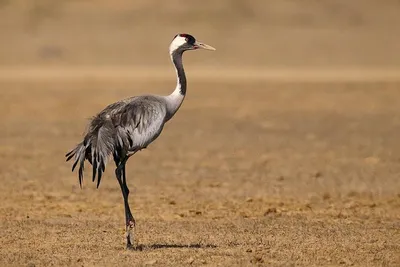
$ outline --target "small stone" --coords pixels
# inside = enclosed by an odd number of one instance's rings
[[[322,177],[322,173],[320,171],[316,171],[314,174],[315,179],[316,178],[318,178]]]
[[[312,210],[312,207],[310,203],[306,203],[308,204],[305,204],[305,208],[311,210]]]
[[[248,216],[245,212],[240,212],[240,215],[244,218],[249,218],[249,214]]]
[[[265,211],[264,216],[266,216],[270,214],[273,214],[277,213],[277,209],[274,207],[272,208],[268,208],[266,212]]]
[[[194,262],[194,258],[190,257],[187,261],[188,264],[192,264]]]
[[[176,205],[176,202],[173,200],[172,200],[168,202],[170,203],[168,204],[172,205]]]
[[[246,252],[251,253],[252,252],[252,248],[251,250],[250,248],[246,250]]]
[[[189,210],[189,213],[194,213],[196,215],[200,215],[203,213],[201,211],[197,210],[191,210],[193,209]]]
[[[246,199],[246,202],[253,202],[253,199],[249,197],[249,198]]]

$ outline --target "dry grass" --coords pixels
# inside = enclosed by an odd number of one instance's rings
[[[398,52],[400,18],[398,1],[353,0],[297,1],[238,0],[200,1],[115,0],[109,1],[0,0],[0,33],[2,37],[0,53],[0,123],[0,266],[144,266],[218,265],[225,266],[267,265],[278,266],[400,266],[400,142],[399,72],[400,56]],[[70,171],[71,166],[63,157],[81,138],[87,119],[109,103],[128,96],[151,92],[166,94],[175,84],[166,48],[176,32],[188,32],[218,49],[215,53],[192,53],[186,62],[189,78],[189,94],[183,106],[155,143],[132,158],[127,166],[131,205],[138,224],[137,241],[143,251],[126,251],[124,247],[124,214],[121,194],[110,163],[99,190],[86,178],[83,191],[79,189],[77,174]]]
[[[399,83],[238,83],[190,83],[189,94],[182,108],[153,145],[133,157],[128,164],[128,177],[131,190],[131,204],[138,223],[137,239],[144,251],[125,251],[124,246],[124,220],[122,198],[110,164],[99,190],[86,178],[83,190],[79,190],[76,173],[70,173],[70,164],[64,163],[64,154],[81,138],[86,119],[109,103],[124,97],[145,92],[166,93],[174,83],[124,82],[99,82],[93,80],[69,82],[2,82],[0,110],[2,127],[0,142],[0,210],[0,265],[38,266],[145,265],[175,266],[180,265],[290,265],[317,266],[326,265],[399,266],[400,234],[400,160],[398,136],[400,130]]]

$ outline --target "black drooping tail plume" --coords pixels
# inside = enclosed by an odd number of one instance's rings
[[[66,155],[67,159],[65,160],[68,161],[75,156],[75,160],[72,167],[72,170],[73,172],[78,163],[79,161],[79,172],[78,170],[79,182],[81,189],[82,187],[83,175],[84,167],[84,163],[86,156],[86,149],[87,147],[82,143],[80,143],[76,146],[77,147],[68,153]]]
[[[80,186],[82,188],[83,175],[84,169],[84,161],[88,160],[93,167],[92,181],[94,182],[97,175],[97,188],[99,187],[103,173],[104,173],[106,164],[109,157],[113,154],[114,146],[114,140],[115,128],[110,120],[105,120],[100,117],[95,117],[90,124],[89,130],[85,137],[83,142],[79,143],[73,150],[66,154],[67,161],[74,157],[75,160],[72,167],[73,172],[79,162],[79,169],[78,174]]]

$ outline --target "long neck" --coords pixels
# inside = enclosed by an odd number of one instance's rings
[[[180,107],[186,95],[187,83],[185,72],[183,66],[182,59],[183,51],[177,50],[171,53],[171,59],[175,67],[177,76],[177,84],[175,89],[170,95],[166,97],[167,107],[167,120],[169,120],[177,111]]]
[[[183,66],[182,59],[183,51],[176,50],[171,54],[171,58],[176,70],[177,78],[177,85],[175,90],[174,93],[178,93],[184,96],[185,96],[186,92],[187,84],[185,72]]]

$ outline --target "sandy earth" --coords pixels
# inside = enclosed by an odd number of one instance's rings
[[[0,0],[0,266],[180,266],[184,265],[233,266],[400,266],[400,67],[400,2],[396,0],[379,1],[371,0],[305,0],[204,0],[200,1],[118,0],[75,1],[33,0]],[[127,167],[131,206],[138,224],[136,241],[141,250],[125,251],[123,202],[112,164],[108,168],[99,189],[87,178],[81,191],[76,173],[71,173],[71,164],[63,156],[81,139],[88,118],[110,103],[125,97],[149,92],[167,94],[176,85],[167,52],[170,40],[177,32],[188,32],[218,49],[215,53],[200,52],[185,56],[189,85],[186,102],[156,142],[130,159]],[[92,172],[88,166],[86,177]]]
[[[379,1],[375,0],[305,0],[301,1],[295,0],[201,0],[171,0],[167,2],[156,0],[98,0],[94,1],[84,0],[79,1],[63,0],[0,0],[0,35],[2,39],[0,46],[0,65],[35,65],[39,64],[58,65],[110,65],[169,66],[169,60],[166,56],[168,45],[176,33],[187,32],[217,48],[218,52],[208,58],[200,54],[195,55],[185,64],[197,66],[201,65],[273,67],[308,66],[320,67],[367,66],[400,66],[399,44],[400,40],[400,3],[396,0]]]
[[[143,251],[126,251],[124,247],[124,216],[121,194],[110,163],[99,190],[86,178],[83,190],[79,189],[76,173],[70,173],[70,164],[64,162],[64,155],[81,137],[88,118],[107,104],[121,98],[146,92],[167,93],[174,82],[153,83],[145,82],[101,82],[89,80],[70,82],[1,82],[1,89],[0,188],[0,266],[35,266],[150,265],[159,266],[196,265],[216,265],[333,266],[344,265],[367,266],[398,266],[400,262],[400,158],[398,136],[400,129],[399,84],[393,83],[198,83],[190,83],[189,94],[182,108],[153,145],[133,157],[128,164],[128,182],[131,189],[130,201],[137,221],[137,242]]]

